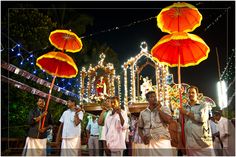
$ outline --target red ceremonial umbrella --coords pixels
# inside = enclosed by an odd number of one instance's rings
[[[50,99],[52,90],[54,85],[55,79],[56,77],[71,78],[76,77],[78,71],[77,67],[72,58],[64,53],[60,52],[49,52],[37,58],[36,64],[40,69],[44,70],[48,73],[54,76],[53,79],[53,80],[50,86],[50,89],[46,105],[46,107],[45,111],[49,110],[48,109]],[[42,124],[42,129],[44,126],[45,119],[46,117],[44,116]]]
[[[37,60],[36,65],[40,67],[40,68],[44,70],[48,73],[55,76],[65,78],[72,78],[76,76],[78,72],[77,66],[76,65],[71,57],[64,53],[60,52],[49,52],[37,58]]]
[[[52,32],[51,31],[49,38],[50,43],[54,46],[60,50],[64,51],[65,50],[69,52],[71,52],[75,53],[81,50],[83,45],[81,39],[74,33],[69,30],[56,30]]]
[[[175,67],[178,66],[178,81],[179,87],[180,103],[180,107],[182,107],[181,83],[180,67],[184,67],[197,65],[202,61],[206,59],[210,50],[206,43],[198,36],[196,35],[183,32],[179,33],[177,33],[166,35],[158,41],[156,45],[152,48],[151,53],[155,60],[164,64],[166,64],[171,67]],[[182,125],[182,136],[184,139],[184,125]],[[182,117],[182,124],[184,124],[184,120]]]
[[[164,32],[170,33],[179,32],[191,32],[201,24],[202,16],[198,10],[197,8],[190,4],[183,2],[177,2],[172,5],[165,8],[158,14],[157,19],[157,24],[160,29]]]

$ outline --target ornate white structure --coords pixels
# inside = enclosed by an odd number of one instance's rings
[[[141,103],[143,104],[145,102],[141,99],[140,90],[140,83],[141,73],[144,69],[145,67],[149,65],[150,66],[154,69],[154,73],[149,73],[148,76],[150,79],[154,77],[152,81],[153,86],[152,87],[155,91],[157,95],[158,100],[162,101],[163,104],[169,104],[169,99],[168,90],[166,82],[166,78],[169,74],[167,66],[159,63],[154,60],[148,50],[148,48],[146,42],[142,42],[140,47],[141,49],[140,53],[134,57],[132,57],[123,64],[124,82],[124,103],[127,107],[129,103],[130,104],[135,105]],[[147,61],[143,64],[140,64],[141,60],[143,61],[143,59]]]

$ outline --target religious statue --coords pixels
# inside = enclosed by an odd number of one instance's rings
[[[98,81],[97,80],[96,88],[97,96],[103,96],[107,94],[106,91],[106,84],[104,79],[102,75]]]
[[[146,99],[145,94],[149,91],[153,91],[152,84],[151,78],[150,80],[147,76],[146,78],[143,78],[143,82],[141,86],[141,97],[144,101]]]

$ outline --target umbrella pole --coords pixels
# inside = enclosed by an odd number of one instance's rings
[[[49,102],[51,97],[51,93],[53,88],[56,77],[57,76],[54,76],[51,84],[50,87],[49,93],[46,105],[45,110],[46,112],[48,110]],[[44,116],[43,119],[41,127],[42,129],[44,127],[44,123],[45,123],[46,116]],[[56,72],[57,74],[58,68],[57,66]]]
[[[180,64],[180,53],[179,51],[178,60],[178,80],[179,94],[180,104],[180,108],[182,108],[182,99],[181,84],[181,79]],[[184,116],[182,113],[181,118],[181,125],[182,123],[181,127],[182,141],[183,146],[185,147],[185,139],[184,124]]]

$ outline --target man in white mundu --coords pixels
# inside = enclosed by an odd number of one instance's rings
[[[148,105],[147,108],[140,112],[139,118],[138,121],[138,133],[142,140],[144,144],[139,147],[144,147],[142,148],[135,148],[137,149],[141,149],[136,151],[138,156],[174,156],[175,151],[174,150],[171,145],[171,141],[170,134],[167,127],[167,119],[171,119],[171,114],[169,108],[165,106],[161,106],[160,102],[158,100],[157,102],[156,93],[153,91],[149,91],[146,95],[146,100],[148,101]]]
[[[123,150],[126,149],[126,142],[125,144],[126,133],[128,126],[128,117],[126,112],[122,110],[121,109],[119,106],[119,99],[116,97],[112,97],[111,100],[111,105],[113,109],[112,113],[108,115],[107,116],[105,120],[104,130],[105,134],[105,148],[106,154],[109,154],[110,151],[111,156],[123,156]]]
[[[220,137],[221,140],[223,145],[223,156],[235,156],[235,129],[231,121],[226,118],[222,116],[222,112],[220,111],[216,111],[214,114],[214,118],[218,124]]]
[[[66,110],[62,115],[59,121],[61,122],[60,128],[59,129],[63,128],[62,133],[61,155],[62,156],[78,156],[79,154],[79,150],[81,147],[81,124],[80,124],[83,118],[83,112],[80,110],[76,108],[76,104],[75,100],[71,99],[70,99],[67,104],[69,109]]]
[[[28,134],[28,137],[27,137],[22,155],[25,156],[46,156],[47,136],[47,130],[50,128],[52,128],[52,123],[53,123],[52,119],[51,114],[44,110],[45,102],[43,98],[38,98],[37,104],[37,108],[35,108],[29,112],[28,121],[28,123],[30,126]],[[45,127],[41,128],[41,124],[44,116],[46,116],[44,126]]]

